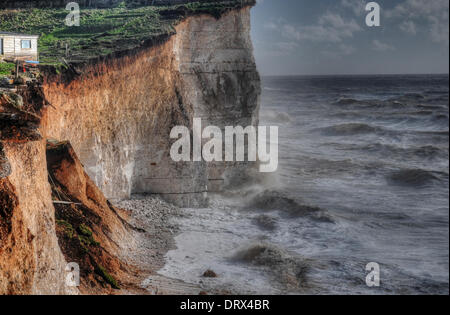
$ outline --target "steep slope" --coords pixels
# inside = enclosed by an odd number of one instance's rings
[[[71,289],[64,286],[64,271],[66,264],[63,256],[59,248],[55,230],[54,209],[51,197],[51,191],[48,183],[45,156],[45,141],[36,141],[22,144],[12,143],[4,143],[4,150],[11,166],[11,175],[4,179],[0,179],[3,183],[0,194],[2,211],[7,213],[1,219],[7,221],[6,233],[1,233],[0,252],[0,292],[10,294],[25,294],[30,293],[37,294],[70,293]]]
[[[45,151],[45,141],[43,141],[38,129],[40,121],[39,116],[30,111],[32,106],[20,107],[9,95],[1,94],[0,100],[0,220],[0,293],[13,294],[23,294],[32,293],[36,294],[67,293],[77,292],[64,286],[64,269],[66,265],[58,244],[55,232],[54,219],[54,210],[51,195],[50,185],[48,184]]]
[[[111,205],[85,172],[74,150],[68,142],[62,142],[48,141],[46,151],[49,181],[52,189],[52,197],[55,209],[56,231],[58,242],[66,260],[70,262],[75,262],[80,266],[81,281],[79,289],[83,293],[113,293],[120,288],[132,290],[137,288],[130,283],[130,276],[136,271],[136,267],[131,266],[123,259],[123,254],[127,252],[133,252],[136,248],[135,242],[136,234],[144,232],[127,223],[125,219],[129,216],[126,212]],[[135,283],[140,281],[133,279]]]

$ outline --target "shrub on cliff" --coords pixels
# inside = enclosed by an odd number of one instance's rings
[[[11,72],[14,70],[15,66],[13,63],[0,62],[0,76],[4,76],[11,75]]]

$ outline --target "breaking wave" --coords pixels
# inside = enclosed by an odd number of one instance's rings
[[[337,101],[333,103],[333,105],[340,106],[346,108],[352,108],[356,109],[367,108],[403,108],[409,105],[401,99],[380,100],[376,99],[365,100],[361,100],[350,98],[342,98]]]
[[[288,114],[284,112],[272,111],[265,111],[263,115],[262,113],[262,118],[273,123],[289,123],[291,122],[291,118]]]
[[[380,127],[372,126],[367,124],[361,123],[346,123],[323,128],[316,129],[325,135],[332,136],[350,136],[360,134],[366,134],[379,132],[384,130]]]
[[[421,101],[425,99],[425,97],[423,94],[419,93],[408,93],[399,97],[391,98],[390,101],[408,102],[415,101]]]
[[[431,145],[415,147],[406,147],[408,148],[400,147],[395,145],[379,143],[372,143],[374,144],[362,145],[339,145],[344,150],[356,150],[364,152],[369,152],[375,154],[380,154],[386,157],[386,155],[393,156],[397,156],[403,158],[406,156],[410,156],[419,158],[427,160],[438,158],[444,158],[448,157],[449,151],[446,149],[441,148]]]
[[[440,174],[440,177],[437,172],[433,172],[420,169],[405,169],[398,171],[394,172],[388,176],[388,179],[391,184],[405,186],[417,187],[421,187],[429,184],[436,181],[442,181],[441,176],[446,174]]]
[[[307,217],[318,221],[330,223],[334,222],[332,219],[325,211],[318,207],[301,204],[277,191],[265,191],[256,195],[250,202],[248,207],[252,209],[256,209],[264,211],[270,211],[275,210],[279,211],[281,215],[292,218]]]
[[[384,107],[399,108],[403,108],[409,106],[427,107],[429,109],[445,109],[446,105],[448,108],[448,95],[439,96],[430,98],[429,95],[425,95],[420,93],[409,93],[400,96],[392,97],[388,99],[363,99],[349,98],[343,97],[334,102],[333,105],[340,106],[358,108]],[[434,106],[429,104],[430,102],[440,106]]]
[[[234,255],[233,260],[244,263],[265,268],[272,273],[274,279],[286,289],[290,291],[298,289],[306,285],[306,274],[308,270],[308,265],[306,261],[300,257],[291,254],[275,245],[263,243],[257,243],[240,250]]]

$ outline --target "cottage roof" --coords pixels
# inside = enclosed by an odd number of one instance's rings
[[[15,32],[4,32],[0,31],[0,36],[3,35],[11,36],[15,36],[32,37],[36,37],[36,38],[40,36],[38,35],[32,35],[26,34]]]

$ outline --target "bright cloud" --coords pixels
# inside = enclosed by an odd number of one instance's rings
[[[386,43],[384,43],[378,40],[374,40],[372,41],[373,47],[376,51],[389,51],[394,50],[396,49],[392,46]]]
[[[401,20],[400,29],[408,33],[413,34],[417,34],[416,24],[421,23],[428,24],[427,29],[431,39],[435,42],[440,43],[449,44],[449,4],[448,0],[431,0],[427,1],[421,0],[407,0],[397,5],[391,10],[386,11],[386,17],[392,19],[397,19]]]
[[[266,24],[266,28],[273,30],[278,30],[284,38],[292,40],[301,41],[327,42],[336,43],[340,43],[346,38],[351,38],[357,32],[361,31],[361,28],[354,19],[345,19],[340,15],[335,13],[327,12],[327,13],[319,17],[318,22],[313,25],[298,25],[290,24],[282,20],[272,20]]]

